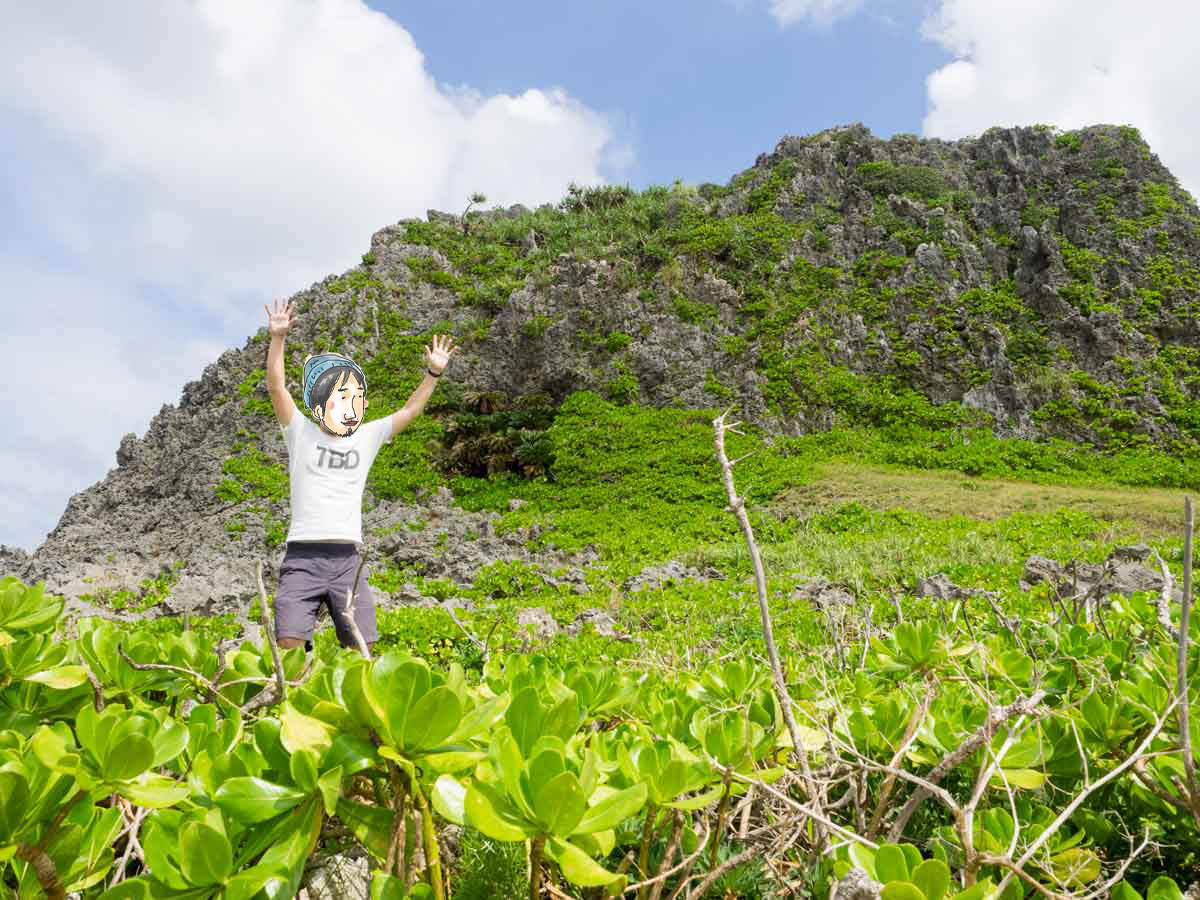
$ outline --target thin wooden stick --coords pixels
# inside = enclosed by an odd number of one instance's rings
[[[754,570],[762,630],[774,679],[774,686],[793,745],[792,752],[800,762],[807,795],[812,806],[819,814],[822,803],[812,776],[807,753],[801,740],[792,710],[792,701],[788,692],[774,636],[767,595],[766,582],[763,564],[754,537],[752,527],[745,509],[744,498],[737,495],[733,480],[732,465],[726,454],[724,441],[725,431],[742,434],[735,429],[740,422],[727,425],[724,420],[731,408],[713,421],[715,450],[722,469],[722,478],[729,503],[725,510],[735,513],[747,543]],[[814,816],[817,821],[814,828],[818,844],[825,843],[824,830],[820,824],[820,817]]]
[[[345,609],[343,611],[357,647],[362,655],[367,659],[371,659],[370,652],[355,618],[355,602],[360,575],[365,563],[365,556],[360,556],[360,562],[356,572],[352,589],[348,591]]]
[[[1157,550],[1152,550],[1152,554],[1159,564],[1162,572],[1163,584],[1157,603],[1157,614],[1158,622],[1173,639],[1178,640],[1179,634],[1172,625],[1169,608],[1169,601],[1174,582],[1166,563],[1159,554]]]
[[[1174,710],[1180,698],[1176,697],[1167,707],[1140,744],[1127,759],[1104,776],[1093,783],[1091,787],[1077,794],[1048,827],[1029,845],[1021,858],[1014,863],[1013,869],[1008,872],[995,889],[995,895],[1001,895],[1011,882],[1016,870],[1021,870],[1044,844],[1054,835],[1061,826],[1091,794],[1120,775],[1127,769],[1135,764],[1161,731],[1164,724]]]
[[[1193,507],[1191,497],[1187,495],[1185,503],[1184,576],[1177,655],[1177,691],[1180,697],[1180,709],[1179,716],[1183,759],[1187,781],[1191,810],[1196,823],[1200,826],[1200,792],[1197,787],[1197,776],[1193,757],[1189,721],[1189,703],[1187,673],[1189,636],[1189,619],[1191,602],[1193,549]]]
[[[933,678],[929,678],[926,683],[926,688],[921,702],[911,718],[901,742],[892,759],[891,767],[899,769],[905,755],[915,739],[919,729],[937,692],[937,681]],[[888,807],[888,801],[894,787],[896,776],[888,772],[881,788],[879,798],[865,835],[872,838],[876,837],[881,826],[883,817]]]
[[[275,632],[275,625],[273,616],[268,609],[267,601],[262,572],[264,568],[260,559],[257,565],[257,581],[259,594],[261,614],[267,634],[268,642],[276,676],[276,685],[279,700],[287,700],[287,688]]]
[[[1000,725],[1017,715],[1031,715],[1047,693],[1039,690],[1029,697],[1022,698],[1006,707],[991,708],[985,723],[968,739],[956,749],[949,752],[926,779],[933,784],[938,784],[945,776],[990,739]],[[918,787],[909,798],[888,833],[887,842],[897,843],[911,816],[930,793],[926,788]]]
[[[169,671],[189,677],[207,694],[213,698],[229,705],[240,717],[242,710],[238,705],[222,694],[209,680],[199,673],[189,669],[169,664],[147,663],[142,664],[134,662],[125,652],[122,646],[118,643],[117,650],[122,659],[136,671]]]

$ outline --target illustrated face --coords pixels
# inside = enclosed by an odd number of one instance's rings
[[[338,381],[323,408],[319,407],[313,412],[314,416],[326,431],[337,436],[349,436],[358,428],[362,421],[366,408],[369,404],[365,397],[365,390],[359,383],[354,371],[347,370],[344,376]]]

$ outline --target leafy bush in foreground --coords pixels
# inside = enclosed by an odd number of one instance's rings
[[[1183,722],[1175,691],[1176,643],[1163,632],[1150,598],[1138,595],[1128,602],[1060,602],[1041,617],[1009,618],[984,595],[949,603],[940,617],[865,630],[847,655],[822,666],[784,658],[804,746],[793,749],[766,668],[750,658],[717,660],[694,669],[619,669],[582,659],[554,663],[538,655],[492,656],[474,684],[456,662],[441,669],[399,651],[369,661],[349,651],[307,665],[300,649],[284,654],[282,697],[267,647],[187,633],[141,637],[89,619],[69,641],[56,634],[63,602],[9,578],[0,582],[0,896],[293,897],[319,844],[354,841],[370,855],[373,898],[452,896],[456,872],[441,865],[448,822],[526,849],[534,898],[544,877],[572,895],[702,896],[714,890],[764,896],[762,860],[786,860],[805,871],[804,888],[817,895],[855,866],[882,883],[888,900],[935,900],[1025,896],[1034,884],[1063,896],[1083,895],[1112,879],[1122,900],[1178,896],[1178,887],[1160,871],[1126,884],[1117,865],[1129,856],[1145,874],[1147,846],[1170,855],[1170,875],[1197,874],[1195,794],[1179,752]],[[1200,705],[1191,697],[1188,727],[1195,746]]]

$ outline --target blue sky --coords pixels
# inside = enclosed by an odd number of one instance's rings
[[[764,3],[699,0],[492,3],[481,0],[443,4],[375,1],[369,5],[398,20],[412,33],[434,78],[450,84],[466,83],[485,93],[518,92],[531,85],[561,85],[588,106],[611,115],[637,156],[625,177],[633,185],[724,182],[787,134],[806,134],[859,120],[882,138],[900,132],[919,133],[927,105],[925,77],[953,56],[918,33],[927,3],[898,0],[873,4],[858,15],[823,25],[809,23],[783,28]]]
[[[262,305],[353,266],[378,228],[433,208],[458,211],[475,190],[495,204],[558,202],[569,183],[724,183],[784,137],[861,121],[882,138],[902,131],[953,140],[998,125],[1048,123],[1067,129],[1100,122],[1135,125],[1188,189],[1200,186],[1200,57],[1193,52],[1194,0],[1163,0],[1134,6],[1123,0],[575,0],[526,2],[346,0],[60,0],[7,5],[0,44],[0,312],[0,353],[10,371],[40,373],[0,440],[0,543],[34,550],[57,523],[70,497],[106,476],[123,434],[144,436],[153,416],[231,347],[239,347],[266,322]]]

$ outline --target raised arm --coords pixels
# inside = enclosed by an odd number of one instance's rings
[[[443,337],[434,334],[431,351],[429,344],[425,348],[426,375],[402,408],[391,415],[391,436],[406,428],[421,412],[436,387],[437,379],[448,365],[452,354],[461,348],[452,345],[452,340],[449,336]]]
[[[278,421],[285,428],[289,425],[295,408],[295,403],[286,388],[284,365],[284,347],[286,336],[292,324],[291,318],[294,311],[292,303],[284,305],[279,301],[275,301],[273,310],[264,306],[268,314],[268,329],[271,339],[268,355],[266,380],[269,393]]]

